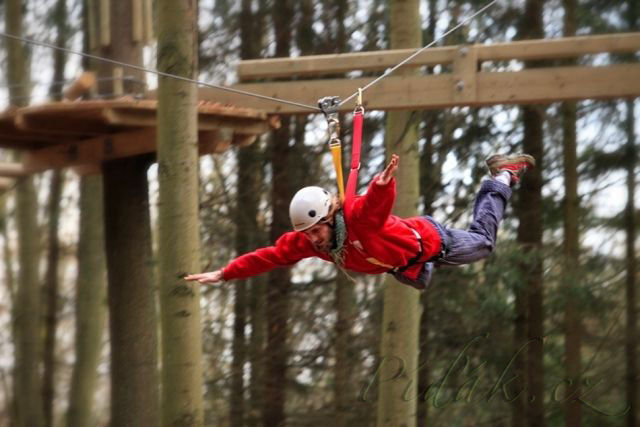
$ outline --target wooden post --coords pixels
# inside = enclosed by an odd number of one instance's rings
[[[113,98],[124,96],[124,91],[123,76],[124,72],[122,67],[113,67]]]
[[[111,43],[110,21],[111,5],[111,0],[97,0],[100,2],[99,19],[100,47],[108,47]]]
[[[0,178],[0,191],[5,191],[11,188],[12,188],[15,183],[15,180],[7,178]]]
[[[88,3],[87,8],[87,16],[89,39],[89,48],[90,52],[95,52],[98,48],[98,27],[97,29],[98,16],[96,16],[96,12],[98,9],[96,5],[96,0],[87,0]]]
[[[144,26],[143,30],[144,34],[143,41],[145,45],[150,44],[153,39],[153,15],[152,0],[143,0],[143,22],[144,20],[143,26]]]
[[[2,162],[0,165],[0,177],[9,177],[14,178],[23,176],[27,175],[25,169],[21,163],[12,163]]]
[[[473,46],[460,46],[453,61],[453,96],[452,98],[454,102],[464,104],[471,103],[476,101],[477,87],[476,83],[477,65],[477,49]]]
[[[94,72],[84,72],[63,92],[64,98],[71,101],[81,97],[82,96],[95,86],[96,81],[96,77]]]
[[[143,10],[143,0],[132,0],[132,40],[136,43],[143,42],[144,19]]]

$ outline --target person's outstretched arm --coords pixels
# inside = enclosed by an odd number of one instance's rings
[[[184,277],[185,280],[190,281],[197,281],[200,283],[211,283],[211,284],[223,281],[223,273],[221,269],[215,271],[196,274],[191,274]]]
[[[197,281],[201,283],[216,283],[221,281],[251,277],[271,270],[278,267],[289,266],[304,258],[316,256],[311,243],[303,233],[297,232],[288,232],[281,236],[273,246],[258,249],[254,251],[240,256],[231,261],[226,267],[215,271],[196,274],[192,274],[185,276],[185,280],[193,281]]]

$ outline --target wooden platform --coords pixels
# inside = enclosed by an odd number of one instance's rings
[[[157,101],[124,98],[115,100],[60,102],[9,110],[0,115],[0,147],[25,151],[24,166],[25,173],[33,173],[48,169],[84,165],[98,165],[107,160],[140,154],[154,152],[156,144],[155,139]],[[279,118],[257,110],[235,107],[209,102],[201,102],[198,107],[199,146],[202,154],[223,152],[233,145],[244,145],[252,143],[257,136],[279,126]]]

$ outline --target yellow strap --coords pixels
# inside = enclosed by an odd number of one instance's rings
[[[336,179],[338,186],[340,198],[341,201],[344,201],[344,186],[342,165],[341,146],[339,140],[337,143],[333,142],[330,145],[331,152],[333,158],[334,168],[336,172]]]

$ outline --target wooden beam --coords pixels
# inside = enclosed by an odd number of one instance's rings
[[[0,177],[7,177],[14,178],[23,176],[27,175],[24,166],[20,163],[14,163],[0,162]]]
[[[97,136],[106,131],[106,126],[102,126],[94,120],[92,120],[87,117],[83,118],[79,115],[71,116],[77,120],[71,122],[69,120],[54,114],[46,114],[37,110],[32,111],[28,109],[24,109],[17,112],[14,120],[15,126],[18,130],[31,133],[36,135],[41,134],[46,136],[57,135],[63,135],[80,138],[84,137]]]
[[[532,69],[515,72],[478,72],[476,76],[476,96],[460,104],[454,100],[455,82],[452,74],[420,76],[392,76],[385,78],[364,93],[365,108],[370,110],[425,109],[446,108],[458,105],[480,106],[502,104],[545,103],[566,100],[593,99],[603,99],[640,96],[640,64],[625,64],[602,67],[559,67]],[[372,78],[362,79],[346,79],[238,84],[235,88],[279,98],[288,99],[314,106],[318,99],[329,94],[340,96],[344,99],[372,80]],[[212,89],[202,88],[199,98],[264,110],[269,113],[286,114],[308,114],[310,110],[298,107]],[[348,103],[341,107],[341,111],[351,111],[354,106]]]
[[[453,62],[453,71],[452,75],[454,84],[453,98],[454,102],[462,104],[473,102],[477,99],[477,84],[476,80],[477,74],[477,49],[466,47],[460,47]]]
[[[353,71],[377,71],[392,67],[404,60],[416,51],[415,49],[402,49],[370,52],[308,56],[292,58],[280,58],[240,61],[237,66],[237,74],[241,81],[278,77],[303,76],[318,76],[330,74],[338,74]],[[640,32],[589,36],[582,36],[562,38],[519,41],[486,45],[473,45],[472,48],[477,50],[477,61],[528,60],[570,58],[591,54],[604,53],[631,53],[640,51]],[[405,66],[429,66],[452,63],[461,46],[428,48]]]
[[[38,172],[53,168],[60,168],[90,164],[99,164],[108,160],[136,155],[155,151],[155,131],[149,128],[148,130],[120,133],[106,136],[102,136],[82,141],[62,144],[38,150],[26,151],[22,160],[26,170],[31,173]]]
[[[272,127],[268,121],[261,118],[239,117],[207,114],[201,112],[198,116],[198,127],[200,131],[210,131],[218,129],[231,129],[237,133],[254,135],[264,133],[270,131]],[[155,110],[151,110],[127,108],[105,108],[102,113],[104,119],[109,125],[118,126],[147,127],[156,127],[156,114]]]
[[[25,173],[30,174],[46,170],[70,167],[79,168],[80,173],[96,173],[99,167],[103,162],[114,159],[156,152],[156,138],[155,129],[150,129],[139,130],[98,137],[82,141],[62,144],[37,150],[25,151],[23,159],[23,169]],[[199,154],[221,153],[227,150],[232,144],[245,144],[249,142],[250,135],[237,133],[231,128],[199,132]]]
[[[63,92],[65,99],[70,100],[75,100],[79,98],[89,91],[96,83],[96,76],[94,72],[84,72],[67,88]]]
[[[15,182],[15,180],[7,178],[0,178],[0,191],[6,191],[10,189],[14,186]]]

